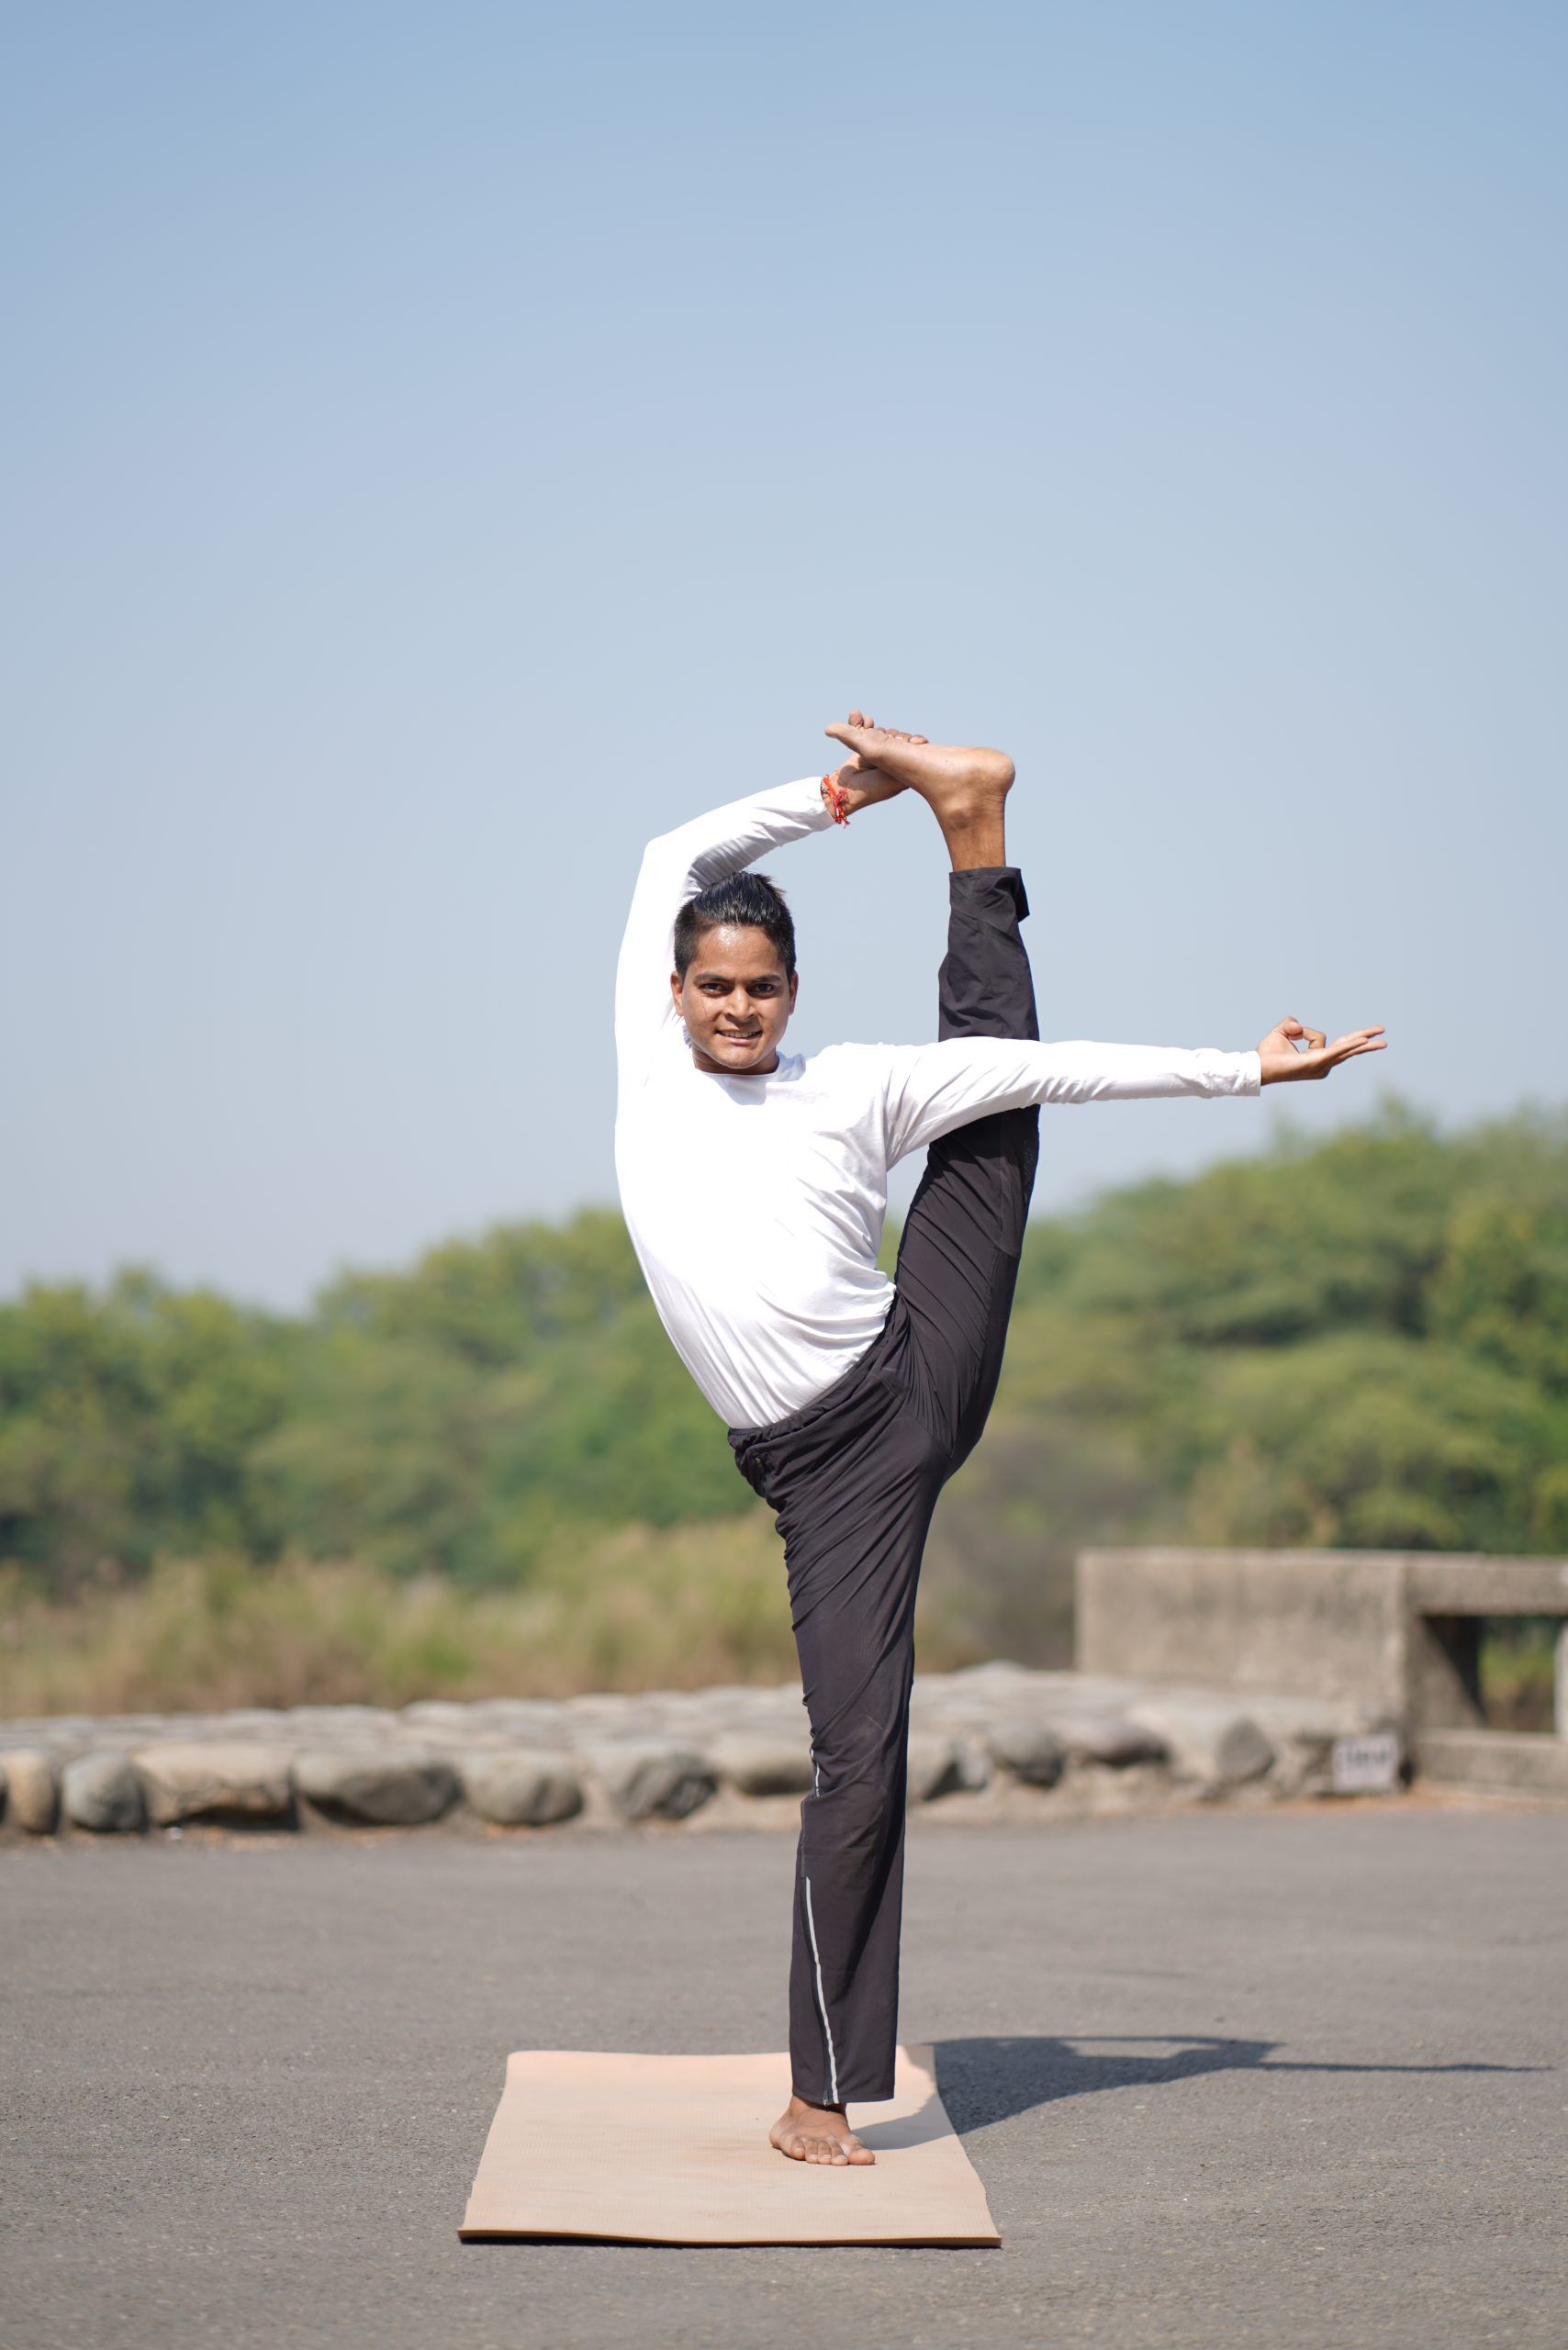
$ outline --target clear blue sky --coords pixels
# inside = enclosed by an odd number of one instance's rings
[[[703,804],[823,764],[822,722],[854,701],[899,724],[1007,745],[1021,769],[1014,827],[1047,1034],[1247,1046],[1285,1009],[1333,1028],[1385,1020],[1395,1049],[1285,1099],[1314,1129],[1361,1113],[1385,1082],[1450,1121],[1568,1092],[1554,1020],[1562,988],[1568,10],[1506,0],[1213,0],[750,7],[81,0],[9,12],[0,84],[0,167],[6,178],[5,1053],[0,1288],[136,1261],[291,1304],[342,1262],[397,1262],[439,1237],[612,1196],[609,977],[641,842]],[[803,934],[799,1043],[930,1034],[945,890],[930,820],[907,802],[778,859]],[[1260,1144],[1271,1105],[1148,1103],[1049,1113],[1041,1203]]]

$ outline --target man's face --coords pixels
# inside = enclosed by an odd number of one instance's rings
[[[722,925],[702,933],[684,979],[671,973],[673,998],[692,1038],[696,1067],[709,1073],[758,1074],[770,1072],[777,1065],[778,1046],[796,1001],[799,976],[787,977],[777,948],[760,927]]]

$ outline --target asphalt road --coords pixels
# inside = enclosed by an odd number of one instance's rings
[[[363,1840],[13,1850],[0,1856],[5,2123],[0,2134],[0,2339],[8,2350],[282,2350],[309,2344],[386,2350],[888,2344],[1383,2350],[1568,2343],[1568,1818],[1545,1814],[1347,1810],[1006,1829],[918,1828],[912,1840],[903,2013],[907,2036],[937,2040],[941,2083],[1005,2237],[1001,2250],[728,2250],[459,2244],[454,2233],[510,2047],[529,2044],[696,2050],[779,2046],[791,1848],[766,1835],[548,1836],[480,1842],[424,1831]]]

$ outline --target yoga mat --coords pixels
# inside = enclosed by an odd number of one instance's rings
[[[789,2098],[790,2065],[786,2055],[655,2055],[522,2050],[509,2056],[504,2091],[487,2137],[459,2234],[462,2238],[569,2237],[680,2244],[837,2244],[993,2245],[1001,2242],[981,2186],[941,2104],[930,2046],[899,2048],[892,2100],[849,2109],[850,2123],[878,2156],[874,2165],[821,2166],[787,2160],[767,2143],[767,2132]]]

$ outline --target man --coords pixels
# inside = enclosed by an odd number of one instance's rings
[[[786,2156],[835,2165],[874,2159],[847,2128],[846,2105],[892,2095],[913,1607],[923,1547],[939,1490],[977,1443],[995,1391],[1037,1153],[1037,1104],[1158,1096],[1254,1095],[1262,1083],[1322,1077],[1340,1061],[1382,1048],[1380,1028],[1327,1041],[1290,1017],[1251,1053],[1040,1042],[1020,923],[1027,910],[1020,874],[1006,864],[1003,811],[1014,768],[1005,755],[878,728],[857,711],[826,732],[852,754],[839,772],[730,804],[651,843],[644,855],[617,973],[618,1171],[627,1223],[655,1303],[677,1348],[728,1427],[741,1472],[778,1514],[812,1745],[813,1788],[801,1806],[790,2001],[792,2097],[769,2136]],[[948,950],[939,976],[939,1042],[924,1046],[842,1046],[806,1058],[779,1053],[798,989],[792,923],[777,887],[748,869],[763,854],[908,789],[925,800],[941,828],[951,863]],[[928,1163],[905,1225],[893,1283],[877,1269],[890,1167],[925,1146]]]

